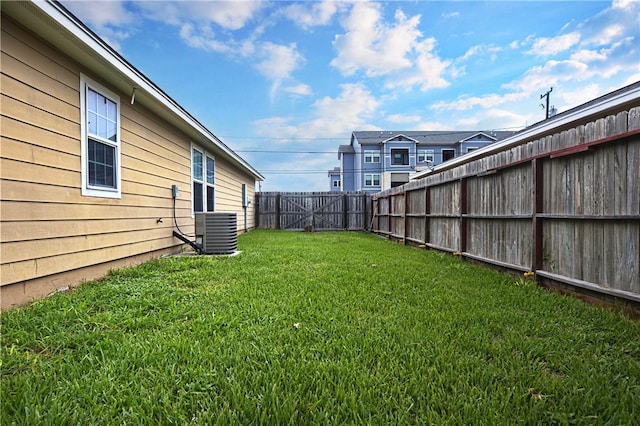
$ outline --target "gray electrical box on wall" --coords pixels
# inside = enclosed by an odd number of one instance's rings
[[[200,243],[205,254],[234,254],[237,250],[237,214],[234,212],[208,212],[204,213],[195,213],[195,225],[196,241]]]
[[[248,207],[250,203],[248,192],[248,189],[246,184],[242,184],[242,206],[244,207]]]

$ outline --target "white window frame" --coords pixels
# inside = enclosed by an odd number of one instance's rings
[[[216,211],[216,201],[215,178],[216,167],[215,162],[215,157],[199,146],[192,144],[190,152],[191,182],[191,205],[192,217],[195,213],[204,212],[209,212]],[[194,151],[198,151],[201,155],[202,161],[201,159],[202,178],[196,180],[194,164]],[[196,192],[196,183],[200,184],[202,188],[202,211],[196,211],[194,199]],[[207,188],[213,188],[213,210],[208,210]],[[207,159],[212,160],[214,166],[213,171],[212,182],[208,181]]]
[[[419,149],[418,152],[418,162],[425,163],[431,163],[434,161],[434,157],[435,153],[433,149]]]
[[[380,174],[376,173],[371,173],[373,174],[365,174],[365,186],[370,187],[376,187],[380,186]],[[377,183],[376,185],[376,181],[377,179]]]
[[[333,187],[339,187],[337,188],[341,187],[341,181],[339,180],[334,180],[333,183]]]
[[[380,163],[380,151],[378,150],[365,150],[364,153],[364,162],[367,163]]]
[[[114,93],[82,73],[80,75],[80,119],[81,141],[81,195],[86,196],[119,199],[121,198],[121,142],[120,138],[121,120],[120,97]],[[89,185],[88,154],[89,137],[88,120],[88,107],[87,97],[89,88],[95,92],[108,99],[116,104],[116,115],[117,119],[116,128],[116,140],[112,141],[96,135],[91,135],[91,138],[98,142],[115,148],[114,158],[115,178],[115,188],[96,186]]]
[[[215,173],[216,169],[215,158],[211,155],[205,152],[204,160],[204,164],[205,168],[204,171],[205,177],[204,196],[203,200],[204,206],[204,210],[207,212],[211,212],[215,211],[216,192],[215,187]],[[208,188],[210,188],[213,190],[212,205],[211,211],[208,207]],[[212,176],[209,176],[208,164],[208,160],[211,160],[213,167]],[[209,181],[209,177],[211,177],[211,181]]]

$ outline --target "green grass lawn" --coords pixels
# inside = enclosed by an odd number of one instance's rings
[[[363,233],[299,233],[280,231],[256,231],[239,236],[240,256],[164,258],[138,267],[114,271],[105,279],[0,315],[2,336],[1,425],[14,424],[455,424],[637,424],[640,418],[640,325],[619,313],[548,292],[531,283],[441,253],[409,248]]]

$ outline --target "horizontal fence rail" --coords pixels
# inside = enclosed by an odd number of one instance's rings
[[[544,284],[551,282],[569,292],[598,295],[625,306],[640,307],[640,106],[524,143],[459,165],[373,196],[373,232],[404,242],[447,251],[475,260],[522,272],[535,272],[536,278]]]
[[[264,229],[272,228],[277,229],[302,230],[356,230],[361,231],[368,230],[371,219],[371,195],[364,192],[258,192],[256,196],[257,227]]]

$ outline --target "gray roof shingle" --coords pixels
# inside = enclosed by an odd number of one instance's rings
[[[451,131],[354,131],[353,135],[359,144],[378,144],[401,135],[414,140],[420,144],[453,144],[470,138],[480,133],[482,133],[496,140],[501,140],[513,134],[515,132],[507,131],[484,131],[480,130],[466,131],[457,131],[453,130]]]

